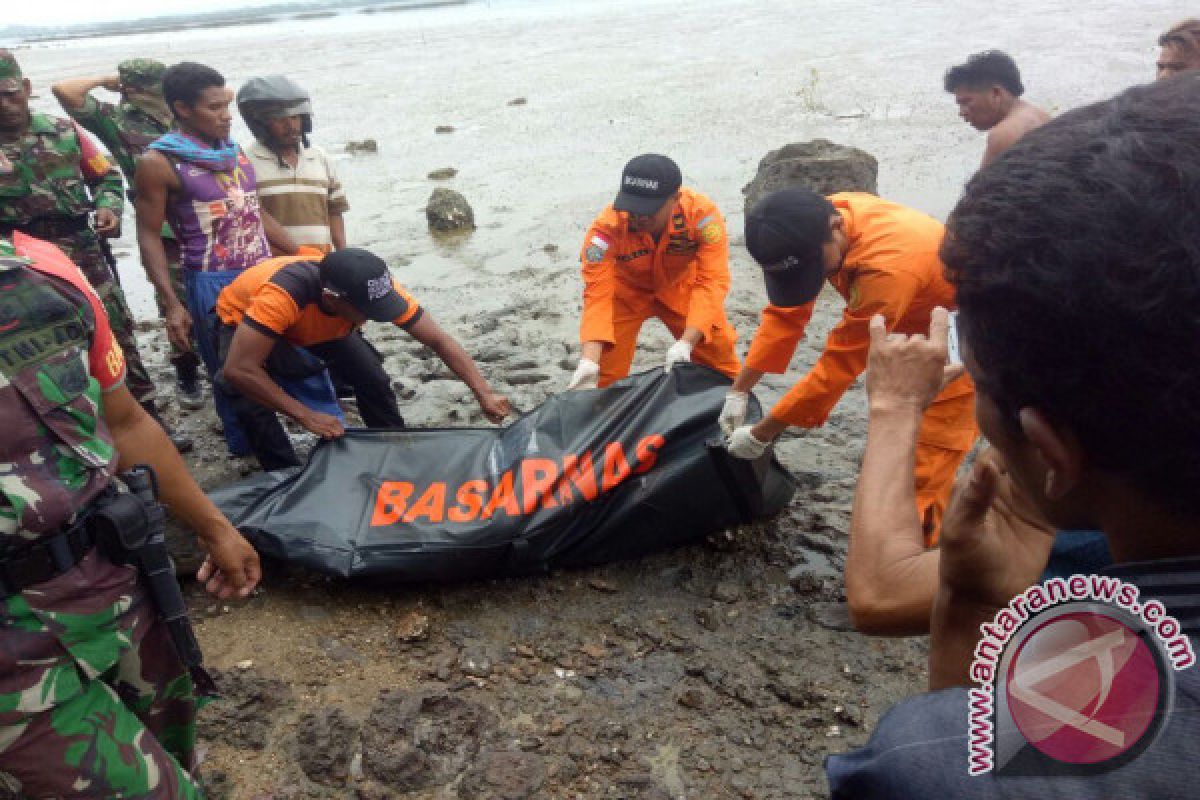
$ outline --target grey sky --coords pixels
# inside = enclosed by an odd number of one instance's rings
[[[4,0],[5,9],[0,15],[0,28],[9,25],[27,25],[50,26],[67,25],[77,22],[91,22],[197,12],[266,5],[277,0],[206,0],[200,3],[193,0],[94,0],[44,0],[29,3]]]

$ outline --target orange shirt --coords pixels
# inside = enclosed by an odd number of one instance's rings
[[[927,215],[865,193],[840,193],[828,197],[843,218],[849,245],[842,267],[828,281],[847,302],[842,319],[829,336],[824,350],[810,372],[785,394],[772,410],[770,415],[793,426],[810,427],[822,425],[844,392],[865,369],[869,347],[869,320],[876,314],[883,314],[888,330],[910,334],[927,333],[932,309],[938,305],[951,310],[956,308],[954,289],[945,279],[938,252],[943,236],[943,225]],[[760,372],[784,373],[811,317],[815,302],[795,308],[765,307],[745,365]],[[968,381],[957,381],[942,394],[956,396],[974,391]]]
[[[722,321],[724,301],[730,286],[728,243],[724,221],[715,205],[706,196],[684,187],[666,230],[657,243],[649,233],[633,233],[628,230],[628,214],[607,207],[589,227],[581,253],[582,273],[585,285],[580,333],[581,340],[614,343],[613,323],[614,301],[618,301],[633,313],[650,315],[655,299],[687,319],[685,325],[699,329],[707,340],[712,329]]]
[[[311,260],[311,255],[273,257],[247,269],[220,292],[215,309],[223,323],[235,326],[243,322],[268,335],[282,338],[295,345],[304,346],[344,338],[357,327],[349,321],[322,311],[318,302],[322,292],[318,265]],[[397,326],[407,327],[417,320],[422,312],[416,300],[393,278],[395,289],[408,304],[407,310],[393,321]]]

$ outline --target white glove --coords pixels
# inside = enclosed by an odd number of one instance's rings
[[[680,339],[675,342],[668,350],[666,354],[665,365],[665,370],[670,371],[675,364],[681,362],[690,362],[693,346],[687,341]]]
[[[732,390],[726,394],[725,401],[719,417],[719,424],[723,433],[727,436],[733,433],[734,429],[743,424],[747,411],[749,393]]]
[[[599,363],[582,357],[568,385],[566,390],[585,389],[594,389],[598,387],[599,371]]]
[[[726,445],[728,452],[735,457],[748,460],[755,460],[764,454],[770,445],[770,442],[764,442],[757,439],[752,433],[752,426],[742,426],[737,428],[729,435]]]

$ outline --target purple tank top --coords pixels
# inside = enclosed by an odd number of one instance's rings
[[[245,155],[239,151],[236,168],[232,171],[215,172],[175,158],[170,158],[181,183],[181,190],[168,201],[167,218],[181,246],[181,264],[184,269],[200,271],[240,271],[271,257],[261,216],[254,168]]]

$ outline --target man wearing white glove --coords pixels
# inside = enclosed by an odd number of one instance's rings
[[[752,426],[742,426],[736,428],[729,435],[727,442],[727,449],[734,457],[750,460],[756,459],[763,455],[770,446],[772,441],[771,439],[764,441],[757,438],[753,432]]]
[[[567,388],[568,390],[597,388],[600,368],[597,362],[588,358],[584,357],[580,361]]]
[[[746,247],[762,268],[769,304],[763,311],[761,323],[721,415],[722,426],[733,428],[728,448],[736,456],[755,457],[787,427],[813,428],[823,424],[840,398],[866,367],[870,342],[869,325],[873,316],[882,315],[886,332],[909,335],[927,333],[933,308],[956,309],[954,289],[946,280],[938,249],[943,239],[943,225],[925,214],[865,193],[840,193],[825,197],[805,189],[792,188],[773,193],[759,202],[745,218]],[[976,438],[973,386],[965,375],[943,387],[922,416],[914,467],[916,504],[927,546],[935,545],[940,522],[951,491],[956,470]],[[766,372],[783,373],[806,329],[819,293],[826,282],[845,300],[845,311],[812,369],[757,424],[743,427],[746,394]]]
[[[733,433],[744,422],[747,411],[749,392],[732,390],[727,393],[723,407],[719,417],[719,422],[722,432],[727,436]]]
[[[690,363],[693,346],[687,339],[680,339],[673,344],[667,351],[664,366],[666,371],[670,371],[675,364],[682,362]]]
[[[629,374],[641,325],[652,316],[661,320],[676,339],[665,355],[664,366],[668,370],[678,363],[696,361],[734,378],[742,365],[733,350],[737,335],[725,316],[724,301],[729,289],[728,244],[723,218],[710,199],[682,185],[681,171],[671,159],[651,153],[633,158],[624,169],[620,190],[613,203],[598,216],[588,230],[581,255],[584,290],[580,334],[582,345],[581,360],[568,389],[603,387]]]

